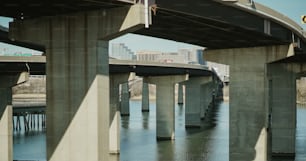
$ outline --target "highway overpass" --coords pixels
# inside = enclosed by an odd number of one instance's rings
[[[127,33],[134,33],[162,38],[199,45],[209,48],[204,55],[206,60],[229,64],[231,77],[230,96],[230,125],[229,161],[266,161],[270,156],[269,151],[276,155],[295,156],[295,126],[296,119],[295,96],[295,79],[305,74],[305,34],[301,27],[281,14],[259,4],[246,0],[195,0],[191,1],[185,0],[149,1],[149,6],[144,5],[141,1],[91,0],[59,1],[44,1],[30,0],[26,2],[19,0],[4,0],[0,8],[0,15],[15,18],[9,28],[9,40],[38,45],[42,48],[47,57],[47,65],[46,69],[48,85],[47,89],[50,100],[47,105],[51,110],[47,112],[48,122],[47,140],[48,147],[47,160],[106,160],[100,151],[107,152],[109,134],[105,132],[110,126],[109,118],[110,108],[107,102],[110,100],[109,89],[108,40]],[[75,155],[69,153],[71,148],[79,152],[84,152],[77,159]],[[81,120],[86,122],[82,128],[75,127]],[[56,124],[58,119],[63,120],[61,125]],[[93,126],[87,134],[84,129]],[[92,153],[83,149],[94,149]],[[79,142],[81,137],[87,142]],[[4,102],[2,110],[7,109]],[[88,114],[94,117],[88,119]],[[62,152],[69,155],[62,156]],[[8,114],[4,113],[2,117]]]

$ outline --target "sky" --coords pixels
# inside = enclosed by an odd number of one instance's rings
[[[184,48],[199,48],[199,46],[195,46],[183,43],[167,40],[162,40],[158,38],[155,38],[144,36],[132,34],[128,34],[110,41],[110,45],[113,43],[123,43],[130,49],[134,52],[142,50],[147,50],[167,52],[175,52],[179,49]],[[301,24],[301,15],[306,15],[306,0],[252,0],[258,3],[260,3],[273,9],[281,13],[297,22],[298,24],[306,30],[306,24]],[[18,48],[13,46],[0,43],[0,54],[4,52],[9,53],[19,52],[28,53],[36,53],[36,51],[24,49],[25,48]],[[12,19],[2,17],[0,20],[0,25],[8,26],[8,22]],[[111,45],[110,48],[111,50]]]
[[[301,17],[302,15],[306,15],[306,0],[254,0],[255,2],[260,3],[273,9],[281,13],[290,18],[296,22],[302,27],[306,30],[306,24],[302,24],[301,21]]]

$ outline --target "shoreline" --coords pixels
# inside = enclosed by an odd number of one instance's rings
[[[24,100],[24,99],[26,100],[37,99],[39,100],[46,99],[46,94],[42,94],[41,93],[37,94],[14,94],[13,97],[14,100]],[[136,101],[140,101],[142,100],[142,96],[141,95],[139,96],[134,96],[130,97],[130,100]],[[306,102],[297,101],[296,104],[302,106],[306,106]],[[150,95],[149,98],[150,101],[152,101],[156,100],[156,96]],[[223,99],[224,102],[229,102],[229,96],[224,96]]]

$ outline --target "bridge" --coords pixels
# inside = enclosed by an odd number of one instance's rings
[[[109,104],[110,96],[109,92],[108,40],[127,33],[134,33],[162,38],[204,46],[208,48],[204,53],[205,59],[230,65],[230,108],[229,161],[264,161],[271,157],[268,152],[277,155],[295,156],[296,101],[295,94],[295,79],[305,75],[305,34],[301,27],[286,17],[268,8],[249,0],[195,0],[191,3],[186,0],[150,1],[146,4],[142,1],[76,0],[72,2],[28,0],[26,4],[20,0],[4,0],[0,9],[0,15],[15,18],[14,22],[10,23],[9,32],[9,40],[37,46],[46,53],[47,60],[48,101],[47,105],[48,109],[47,136],[47,160],[107,160],[109,143],[109,133],[104,132],[109,129],[110,124],[109,117],[110,109]],[[7,89],[10,85],[2,86],[2,98],[7,101]],[[162,84],[164,80],[155,78],[147,80]],[[2,112],[2,118],[10,117],[9,112]],[[8,111],[5,103],[0,111]],[[4,151],[0,153],[10,156],[10,152]],[[5,133],[2,139],[11,138]],[[8,127],[7,122],[3,121],[0,123]],[[57,120],[62,120],[62,124],[57,124]],[[76,150],[80,157],[75,157]],[[81,127],[73,126],[81,123]],[[10,160],[5,158],[1,160]]]
[[[110,148],[112,153],[118,153],[120,148],[120,133],[118,132],[120,125],[119,115],[129,115],[129,93],[128,80],[131,72],[144,78],[142,100],[142,111],[149,111],[149,98],[148,83],[155,84],[157,85],[157,124],[157,140],[168,140],[174,139],[175,113],[174,115],[175,100],[174,85],[177,83],[181,83],[180,87],[185,84],[186,88],[186,111],[185,113],[186,127],[201,127],[201,119],[203,119],[210,104],[214,99],[213,92],[220,93],[218,91],[222,90],[222,82],[213,69],[209,69],[208,66],[170,63],[169,64],[154,62],[147,62],[124,60],[110,59],[109,62],[110,86],[109,91],[111,96],[110,101],[112,121],[110,132],[112,133],[110,140],[114,141],[110,144],[115,146]],[[2,75],[17,75],[20,73],[25,73],[33,75],[45,75],[46,67],[46,57],[44,56],[19,57],[13,56],[0,56],[0,68]],[[21,100],[13,102],[14,113],[23,113],[26,111],[34,113],[45,111],[44,106],[47,105],[42,102],[32,103],[28,101],[24,102]],[[121,83],[121,93],[119,93],[119,87]],[[121,94],[121,102],[119,102],[119,97]],[[30,129],[27,124],[26,129]],[[30,106],[30,108],[25,106]]]

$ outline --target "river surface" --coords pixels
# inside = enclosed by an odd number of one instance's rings
[[[184,107],[178,105],[175,109],[176,120],[175,121],[175,140],[171,141],[156,141],[156,115],[155,111],[156,107],[155,101],[150,103],[150,112],[142,113],[141,110],[141,101],[130,101],[130,109],[131,113],[129,117],[121,117],[121,146],[120,161],[228,161],[228,142],[229,138],[228,133],[229,129],[228,120],[229,107],[228,102],[222,102],[215,108],[209,112],[205,119],[201,128],[191,129],[185,129],[184,122]],[[46,157],[46,138],[45,131],[41,129],[34,130],[26,134],[23,131],[19,132],[14,132],[14,160],[27,160],[44,161]],[[306,108],[298,107],[297,112],[297,126],[296,161],[306,161]],[[280,159],[279,161],[284,161]]]

